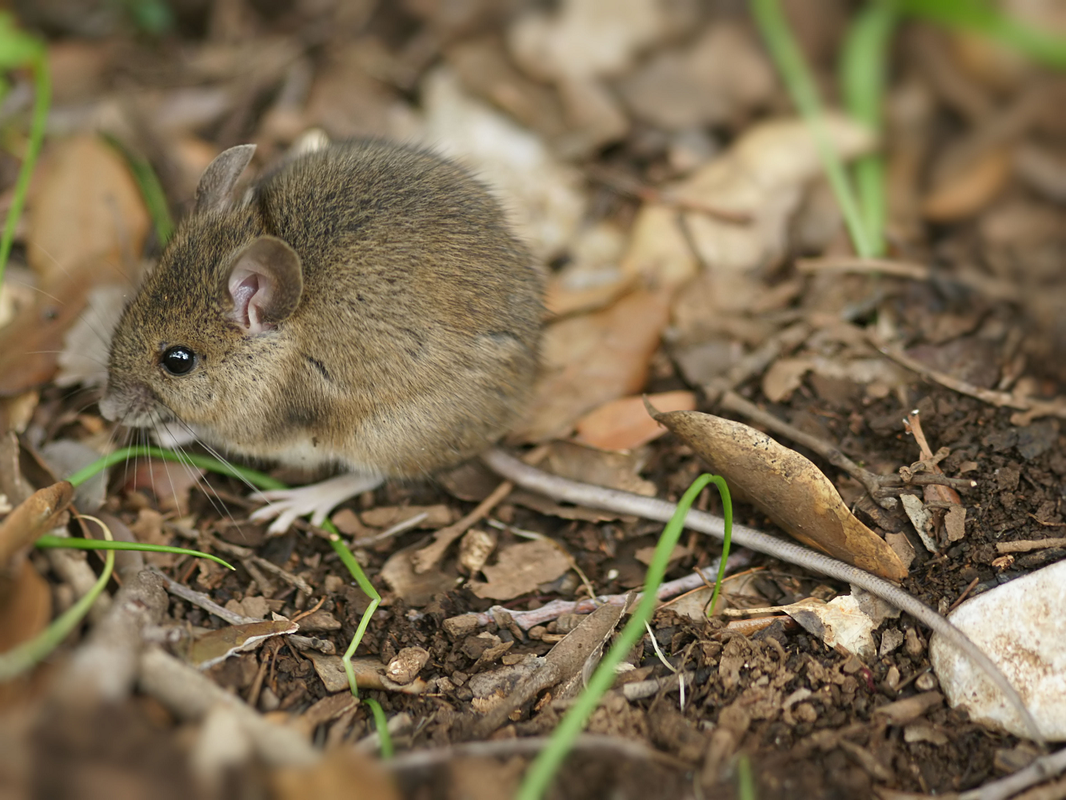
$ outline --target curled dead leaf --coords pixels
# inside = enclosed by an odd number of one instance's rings
[[[740,490],[778,525],[796,539],[856,567],[892,580],[901,580],[907,573],[898,557],[883,540],[851,514],[833,485],[807,458],[780,444],[765,434],[741,423],[694,411],[678,411],[652,415],[691,446],[713,470],[724,477],[730,487]]]
[[[64,480],[50,486],[40,489],[19,505],[0,523],[0,565],[7,565],[12,557],[56,525],[60,514],[66,510],[73,498],[73,486]]]

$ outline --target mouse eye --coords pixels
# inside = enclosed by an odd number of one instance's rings
[[[189,373],[195,365],[197,360],[196,354],[185,346],[172,346],[163,353],[160,362],[165,370],[172,375],[183,375]]]

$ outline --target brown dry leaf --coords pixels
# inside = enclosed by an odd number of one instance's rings
[[[412,559],[413,555],[421,549],[425,541],[403,549],[390,556],[381,569],[381,576],[389,585],[392,590],[408,607],[419,607],[429,602],[434,595],[450,591],[457,585],[459,578],[453,567],[431,569],[421,573],[416,573]]]
[[[1013,154],[1007,147],[986,150],[974,161],[966,164],[938,183],[925,198],[921,206],[923,216],[930,221],[943,223],[964,219],[975,214],[1001,195],[1005,186],[1010,179],[1013,166]]]
[[[481,599],[509,600],[536,589],[539,585],[550,582],[564,574],[571,566],[564,553],[551,541],[543,539],[513,545],[501,551],[497,564],[483,567],[487,582],[470,581],[471,591]]]
[[[550,315],[555,318],[578,312],[604,308],[637,286],[636,276],[622,274],[619,263],[626,246],[627,236],[620,226],[612,222],[602,222],[581,231],[568,247],[568,263],[562,270],[550,276],[546,293],[545,303]]]
[[[772,363],[763,376],[762,383],[762,390],[767,399],[774,403],[778,403],[787,400],[795,390],[801,386],[805,375],[812,367],[812,361],[808,358],[792,357],[794,358],[781,358]]]
[[[321,761],[308,767],[290,767],[275,770],[271,775],[271,796],[278,800],[301,800],[305,798],[344,798],[348,800],[400,800],[401,796],[392,778],[369,758],[350,747],[339,747],[327,752]]]
[[[623,99],[637,117],[664,129],[681,131],[709,127],[737,125],[757,107],[767,104],[777,87],[776,77],[765,50],[748,26],[723,21],[709,28],[689,46],[664,48],[639,69],[620,81],[619,90]]]
[[[300,626],[287,618],[277,616],[272,620],[233,625],[207,632],[188,642],[186,651],[182,655],[187,662],[200,669],[206,669],[238,653],[254,650],[269,638],[296,632]]]
[[[552,12],[537,8],[523,15],[510,27],[508,39],[513,58],[526,73],[545,81],[578,77],[585,78],[615,76],[625,72],[641,52],[686,20],[677,18],[677,10],[656,0],[565,0]]]
[[[643,397],[632,396],[613,401],[599,407],[578,420],[576,427],[576,438],[579,442],[607,450],[630,450],[652,441],[664,433],[664,429],[648,414]],[[647,400],[652,406],[664,412],[696,409],[696,395],[689,391],[674,391],[647,396]]]
[[[662,331],[668,321],[668,308],[665,296],[645,290],[639,290],[624,297],[608,309],[581,317],[562,320],[547,328],[543,348],[543,368],[530,420],[515,435],[527,441],[540,441],[566,435],[580,415],[603,403],[640,390],[645,384],[649,361],[658,347]]]
[[[82,135],[55,143],[44,165],[29,221],[27,240],[27,259],[41,277],[41,286],[47,288],[89,256],[100,256],[116,280],[130,277],[118,267],[142,252],[149,229],[150,219],[134,179],[119,154],[95,135]]]
[[[456,158],[473,169],[501,197],[505,197],[510,215],[522,238],[530,245],[538,259],[549,259],[567,248],[585,215],[587,199],[581,174],[575,167],[560,160],[541,139],[492,108],[470,96],[463,90],[456,75],[449,68],[441,67],[428,73],[421,84],[425,124],[420,131],[406,133],[431,142],[446,155]]]
[[[668,427],[698,453],[732,487],[738,489],[791,536],[840,560],[891,580],[901,580],[907,573],[898,557],[885,542],[851,514],[832,483],[806,458],[747,425],[707,414],[682,411],[656,415],[656,419]]]
[[[100,256],[91,256],[75,263],[56,275],[49,288],[43,289],[36,294],[34,303],[22,308],[12,321],[0,330],[0,396],[12,396],[47,382],[55,373],[60,352],[63,348],[65,335],[78,319],[85,306],[88,294],[100,281],[102,276],[114,275],[114,267]]]
[[[686,180],[663,191],[667,196],[694,206],[704,205],[751,216],[749,224],[736,224],[693,211],[680,212],[674,204],[646,203],[635,221],[633,239],[623,263],[624,271],[654,277],[662,286],[679,286],[694,277],[700,262],[717,271],[744,271],[775,262],[787,251],[789,221],[801,202],[806,185],[821,174],[822,166],[806,122],[787,118],[753,125],[724,155],[708,163]],[[826,117],[827,134],[843,160],[848,160],[871,150],[875,143],[871,134],[857,123],[838,114]],[[686,237],[680,218],[691,236]]]
[[[542,465],[554,474],[574,480],[623,491],[654,497],[657,490],[655,484],[640,477],[639,473],[644,465],[644,458],[638,454],[602,450],[580,443],[565,441],[556,441],[547,446],[547,451]]]
[[[29,560],[24,560],[18,570],[17,577],[11,578],[6,577],[0,578],[0,652],[5,653],[36,636],[49,624],[52,612],[52,594],[48,583],[38,572]]]
[[[0,567],[7,567],[11,559],[18,553],[30,545],[40,536],[56,526],[59,515],[63,513],[72,501],[74,490],[72,485],[64,480],[50,486],[40,489],[12,510],[4,519],[0,527]]]

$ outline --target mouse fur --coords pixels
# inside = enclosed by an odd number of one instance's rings
[[[252,156],[252,146],[235,147],[219,156],[200,180],[195,211],[180,223],[161,257],[123,313],[112,338],[107,391],[100,407],[105,416],[136,426],[186,426],[205,442],[234,454],[309,467],[331,464],[384,477],[417,476],[461,462],[500,438],[522,415],[535,378],[543,310],[543,273],[510,228],[501,205],[466,170],[426,150],[375,140],[354,140],[299,155],[263,175],[238,203],[233,200],[235,184]]]

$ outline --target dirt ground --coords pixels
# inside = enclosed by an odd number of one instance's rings
[[[639,396],[748,423],[812,460],[860,519],[905,562],[904,589],[939,611],[1064,558],[1063,312],[1066,308],[1066,77],[985,40],[909,19],[900,25],[888,53],[887,132],[880,143],[843,120],[831,135],[847,160],[878,150],[886,158],[889,260],[856,260],[815,155],[743,3],[259,0],[175,0],[159,33],[110,2],[15,3],[19,23],[45,40],[55,88],[48,136],[0,298],[0,490],[13,504],[120,442],[98,411],[105,333],[123,299],[106,301],[107,274],[132,281],[162,245],[122,160],[99,132],[156,174],[171,211],[180,218],[207,161],[228,145],[257,142],[256,170],[272,164],[305,131],[319,127],[333,138],[374,134],[425,143],[464,158],[501,196],[551,277],[543,375],[527,421],[506,443],[524,453],[539,445],[544,468],[675,501],[705,468],[691,446],[649,424]],[[381,758],[371,708],[352,699],[337,664],[369,604],[322,533],[303,522],[277,538],[246,518],[255,505],[239,480],[142,459],[77,494],[78,510],[102,515],[120,538],[193,547],[236,563],[236,571],[181,555],[121,555],[110,589],[126,606],[96,612],[38,669],[0,687],[0,796],[478,798],[508,798],[575,696],[559,679],[540,689],[491,731],[477,725],[583,618],[567,610],[526,624],[522,615],[552,602],[624,595],[640,587],[662,525],[561,504],[506,487],[434,557],[422,549],[496,490],[502,481],[476,462],[425,482],[392,483],[347,503],[333,519],[382,598],[356,654],[361,696],[376,699],[389,722],[396,756]],[[871,658],[831,648],[784,613],[745,615],[739,611],[849,594],[850,587],[772,558],[734,549],[724,614],[701,615],[707,592],[664,604],[555,780],[549,798],[739,797],[738,774],[750,768],[757,798],[946,797],[982,786],[1029,765],[1041,751],[947,706],[928,658],[929,632],[905,615],[879,626]],[[101,559],[21,550],[30,578],[9,565],[0,597],[6,648],[34,634],[84,592],[84,571],[99,573]],[[161,647],[193,664],[189,641],[272,615],[298,620],[300,640],[272,634],[201,673],[243,705],[229,715],[198,706],[201,684],[154,677],[140,654]],[[795,0],[782,3],[829,105],[840,97],[834,65],[858,3]],[[3,109],[2,208],[10,206],[32,95],[29,73],[17,73]],[[720,543],[686,530],[665,579],[714,565]],[[898,473],[934,462],[955,488],[934,497]],[[916,494],[932,513],[932,552],[897,499]],[[735,521],[784,536],[764,509],[741,495]],[[889,481],[876,499],[833,453]],[[1066,16],[1053,9],[1031,24],[1066,34]],[[934,459],[924,455],[904,420],[914,411]],[[103,311],[79,334],[68,334],[84,306]],[[243,713],[295,737],[273,742]],[[1040,797],[1066,797],[1066,784],[1054,777]],[[947,530],[952,506],[966,509],[961,528]],[[102,640],[120,656],[93,661]],[[1033,542],[1030,550],[1004,553],[1007,542]],[[696,505],[721,513],[712,491]],[[81,369],[54,353],[79,351]]]

